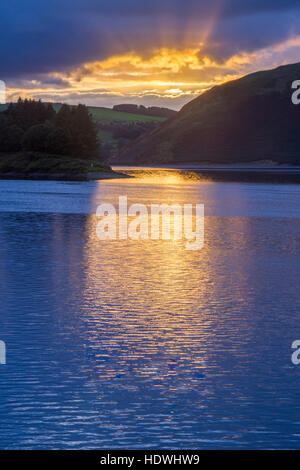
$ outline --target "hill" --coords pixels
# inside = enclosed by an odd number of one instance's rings
[[[293,91],[291,87],[293,81],[300,80],[300,62],[266,71],[258,72],[213,88],[203,94],[183,107],[180,112],[147,135],[143,136],[120,152],[118,161],[123,163],[148,164],[172,163],[176,164],[193,163],[237,163],[264,160],[270,160],[281,163],[300,163],[300,134],[299,130],[300,114],[300,107],[292,104],[291,97]]]

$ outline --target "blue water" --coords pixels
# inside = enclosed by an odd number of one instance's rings
[[[300,367],[291,363],[291,343],[300,337],[300,295],[299,290],[300,256],[300,186],[190,182],[165,178],[74,183],[19,181],[0,181],[0,280],[1,314],[0,337],[7,344],[7,366],[0,365],[0,449],[215,449],[300,448]],[[205,203],[205,245],[201,251],[186,251],[183,241],[98,241],[96,234],[96,206],[101,202],[116,202],[119,195],[128,195],[129,201],[148,203],[156,202]]]

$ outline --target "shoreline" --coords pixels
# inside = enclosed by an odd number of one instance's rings
[[[232,165],[227,165],[184,165],[138,166],[112,166],[114,171],[128,172],[133,177],[143,172],[156,172],[163,171],[170,172],[193,173],[198,176],[201,181],[201,178],[217,182],[271,183],[286,184],[300,184],[300,166],[282,165],[273,165],[261,166],[256,164],[244,166],[234,164]]]
[[[300,171],[300,165],[282,164],[260,162],[244,163],[246,164],[240,163],[216,164],[196,164],[190,163],[182,164],[140,165],[127,165],[115,164],[111,163],[111,168],[115,171],[127,169],[127,168],[131,170],[138,169],[154,169],[177,170],[193,171],[196,170],[232,170],[247,171],[262,170],[281,171],[283,170]]]
[[[110,179],[116,179],[131,178],[131,176],[113,171],[111,172],[94,172],[83,174],[75,174],[73,175],[61,173],[54,174],[44,173],[31,173],[27,174],[10,172],[11,173],[0,173],[0,180],[29,180],[44,181],[42,180],[57,181],[94,181]]]
[[[67,181],[65,182],[78,181],[87,182],[113,179],[138,178],[140,172],[147,171],[159,172],[160,171],[173,171],[193,173],[201,177],[217,182],[239,182],[295,184],[300,184],[300,166],[282,165],[247,165],[230,164],[226,165],[172,165],[150,166],[112,166],[112,171],[98,171],[83,173],[68,174],[64,172],[55,173],[33,172],[24,173],[20,172],[10,172],[0,173],[0,180]]]

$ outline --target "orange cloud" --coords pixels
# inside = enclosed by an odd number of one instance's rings
[[[54,101],[84,102],[91,104],[109,106],[116,103],[125,102],[132,102],[148,104],[160,104],[178,108],[210,87],[260,69],[274,67],[288,61],[298,61],[300,46],[300,36],[296,36],[282,43],[250,53],[241,53],[233,56],[223,63],[218,63],[201,52],[205,45],[201,43],[196,46],[179,49],[162,47],[154,50],[146,55],[139,54],[133,51],[125,54],[112,56],[104,60],[87,63],[63,73],[54,73],[29,82],[25,82],[8,90],[11,99],[21,96],[32,96]]]

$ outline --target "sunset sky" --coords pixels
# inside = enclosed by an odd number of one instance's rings
[[[300,0],[98,0],[1,0],[0,15],[1,79],[6,81],[8,92],[7,100],[15,100],[19,96],[28,96],[50,101],[68,102],[110,107],[115,104],[124,103],[165,106],[177,109],[211,86],[253,71],[300,61]]]

